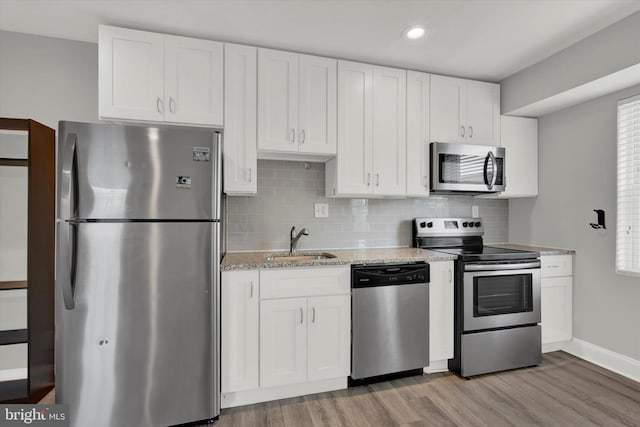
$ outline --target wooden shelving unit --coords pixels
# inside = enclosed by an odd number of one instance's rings
[[[0,403],[37,403],[54,387],[54,265],[55,243],[55,131],[41,123],[28,119],[0,118],[0,130],[23,131],[28,134],[28,159],[0,158],[0,166],[28,168],[28,216],[27,281],[0,281],[0,292],[17,289],[27,289],[27,330],[0,331],[0,346],[21,343],[28,343],[28,375],[26,379],[0,382]]]

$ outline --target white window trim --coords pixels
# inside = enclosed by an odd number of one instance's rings
[[[617,179],[616,183],[617,193],[616,251],[616,272],[625,275],[640,276],[640,95],[618,101],[617,108]]]

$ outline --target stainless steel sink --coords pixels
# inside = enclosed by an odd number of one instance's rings
[[[290,254],[285,252],[286,253],[276,253],[267,255],[266,260],[270,262],[297,262],[330,259],[336,258],[336,255],[330,253],[324,252],[303,252]]]

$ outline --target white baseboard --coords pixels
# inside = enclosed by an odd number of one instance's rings
[[[448,371],[448,360],[442,360],[438,361],[430,361],[430,365],[429,366],[424,368],[423,371],[424,373],[429,374]]]
[[[221,396],[221,408],[228,408],[245,405],[300,396],[311,394],[344,389],[348,388],[347,377],[334,379],[317,381],[274,387],[249,390],[234,392],[223,392]]]
[[[575,356],[636,381],[640,382],[640,361],[636,360],[601,347],[579,339],[574,338],[566,344],[562,350]]]
[[[570,341],[560,341],[562,342],[544,343],[542,345],[542,353],[546,353],[550,352],[559,351],[565,350]]]

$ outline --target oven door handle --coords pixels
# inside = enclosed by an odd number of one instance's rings
[[[541,265],[539,261],[534,262],[525,263],[505,264],[469,264],[465,265],[464,271],[475,271],[508,270],[512,270],[531,269],[540,268]]]

